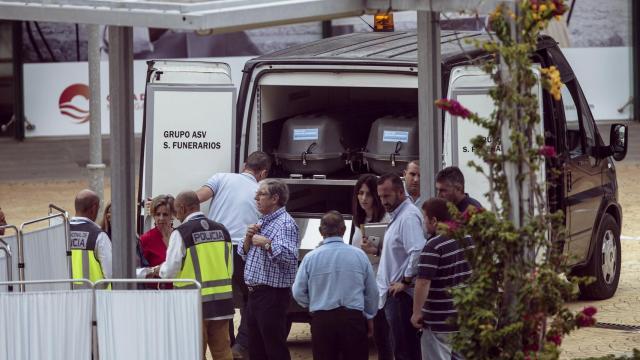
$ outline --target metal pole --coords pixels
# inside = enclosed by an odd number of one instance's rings
[[[102,139],[101,120],[100,63],[100,34],[98,25],[91,24],[87,26],[88,30],[88,59],[90,98],[90,160],[87,166],[89,173],[90,189],[97,193],[101,201],[101,208],[104,203],[104,171],[105,165],[102,161]]]
[[[442,166],[441,154],[442,150],[441,112],[435,105],[435,101],[440,98],[442,89],[441,70],[440,35],[439,12],[429,11],[417,11],[417,17],[418,33],[417,37],[418,45],[418,98],[419,120],[419,160],[421,173],[420,182],[421,199],[425,200],[435,196],[435,176]]]
[[[12,53],[14,101],[13,112],[15,124],[15,139],[20,141],[24,140],[25,136],[24,96],[23,62],[23,48],[22,35],[23,21],[14,21],[12,28]]]
[[[638,116],[640,113],[640,3],[637,1],[630,1],[632,14],[632,60],[633,58],[631,72],[633,80],[633,90],[632,94],[633,98],[632,119],[636,121],[640,121],[640,117]]]
[[[109,30],[109,62],[110,118],[112,210],[113,278],[134,278],[135,270],[134,253],[135,255],[135,177],[133,156],[135,152],[134,145],[134,113],[132,96],[133,92],[133,29],[129,27],[121,27],[111,26]]]

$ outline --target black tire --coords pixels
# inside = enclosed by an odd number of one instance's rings
[[[605,214],[600,223],[595,241],[596,241],[594,252],[587,266],[580,272],[587,276],[592,277],[596,280],[589,284],[580,286],[581,294],[582,298],[590,300],[602,300],[610,298],[614,295],[617,289],[619,281],[621,268],[621,257],[620,226],[610,214]]]

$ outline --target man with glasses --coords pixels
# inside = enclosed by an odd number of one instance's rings
[[[246,318],[249,335],[249,355],[252,360],[290,360],[290,355],[286,344],[287,332],[286,312],[291,298],[291,288],[295,279],[298,260],[297,256],[299,244],[298,227],[294,220],[285,209],[289,196],[289,190],[285,183],[277,179],[267,179],[260,182],[255,198],[257,209],[262,215],[258,222],[248,227],[242,246],[238,247],[238,254],[246,261],[244,275],[244,279],[249,291],[246,313]]]

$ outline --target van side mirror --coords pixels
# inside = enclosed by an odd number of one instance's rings
[[[628,147],[628,129],[627,125],[619,124],[612,124],[610,131],[610,146],[612,150],[612,156],[616,161],[620,161],[624,159],[627,153]]]

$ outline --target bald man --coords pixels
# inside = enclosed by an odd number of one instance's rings
[[[336,211],[330,211],[322,217],[319,230],[323,238],[321,245],[304,257],[299,269],[292,289],[295,300],[312,313],[311,327],[313,359],[318,360],[332,360],[340,358],[358,360],[368,360],[368,344],[367,335],[371,336],[373,331],[373,320],[378,310],[378,291],[372,266],[368,258],[362,250],[344,243],[343,238],[346,228],[342,215]]]
[[[175,278],[196,280],[201,283],[204,348],[204,355],[208,344],[213,360],[232,360],[232,354],[230,345],[229,322],[233,318],[234,312],[232,293],[232,242],[230,234],[223,225],[207,218],[200,210],[200,202],[195,191],[186,191],[179,193],[174,202],[177,218],[183,223],[173,231],[170,237],[165,262],[158,267],[154,268],[153,272],[166,279]],[[174,287],[178,288],[190,286],[192,284],[175,282]]]
[[[70,219],[70,245],[72,256],[72,277],[75,279],[88,279],[94,282],[106,278],[111,278],[112,274],[112,253],[111,242],[107,234],[95,223],[100,206],[100,199],[96,193],[86,189],[79,192],[75,198],[75,216]]]

